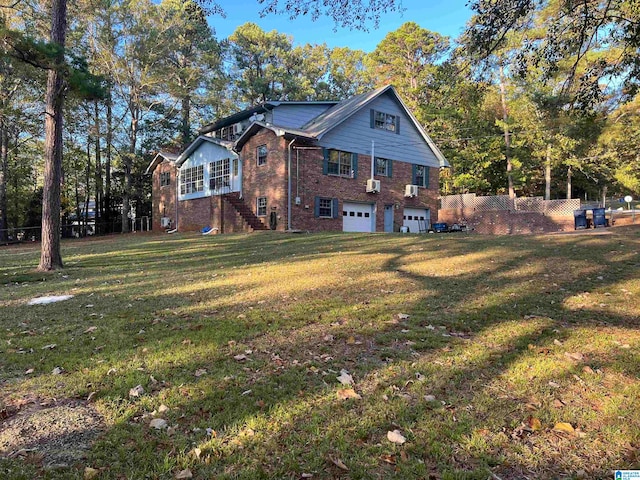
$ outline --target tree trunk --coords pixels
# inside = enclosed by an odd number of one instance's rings
[[[545,200],[551,200],[551,158],[552,148],[551,143],[548,143],[546,151],[545,174]]]
[[[502,111],[503,116],[505,147],[506,167],[508,186],[508,193],[510,198],[515,198],[512,170],[513,169],[510,151],[510,134],[507,122],[508,122],[508,113],[506,99],[506,90],[505,86],[503,66],[501,64],[500,69],[500,88]]]
[[[43,196],[41,256],[38,271],[50,271],[63,267],[60,246],[61,179],[62,175],[62,133],[63,125],[64,81],[60,70],[64,60],[64,56],[61,50],[56,59],[56,67],[48,71],[46,96],[45,101],[45,139],[44,144],[45,158]],[[66,18],[67,10],[66,0],[53,0],[51,11],[51,31],[50,40],[64,49],[67,23]]]
[[[95,193],[95,227],[96,233],[102,232],[101,222],[102,222],[104,215],[103,186],[101,150],[101,140],[100,121],[98,101],[94,101],[95,143]]]
[[[137,126],[138,124],[137,109],[131,109],[132,113],[132,118],[130,126],[129,139],[130,140],[129,151],[124,157],[124,178],[125,182],[124,186],[123,201],[122,230],[123,233],[127,233],[130,231],[129,224],[130,202],[132,186],[132,176],[131,174],[137,141]]]
[[[112,211],[111,196],[111,159],[112,151],[113,129],[112,96],[112,90],[110,86],[108,87],[106,101],[106,147],[105,172],[104,206],[104,220],[107,233],[111,233],[113,225],[111,224],[112,219],[111,215]]]
[[[572,167],[568,165],[567,176],[567,199],[571,199],[572,197]]]
[[[187,147],[191,141],[190,120],[190,96],[184,96],[181,101],[181,111],[182,121],[181,128],[182,144],[183,150]]]
[[[8,239],[7,202],[6,186],[7,182],[8,162],[8,134],[4,122],[0,120],[0,242],[6,242]]]
[[[85,189],[84,204],[83,227],[83,231],[82,235],[83,237],[87,235],[88,223],[88,214],[90,198],[90,189],[91,167],[91,137],[92,136],[88,135],[87,142],[87,162],[85,170]]]
[[[79,182],[78,173],[78,169],[74,167],[74,177],[75,183],[74,187],[75,199],[75,213],[77,225],[76,224],[77,231],[73,233],[79,237],[81,236],[81,226],[82,226],[80,202]],[[72,229],[75,228],[72,225]]]

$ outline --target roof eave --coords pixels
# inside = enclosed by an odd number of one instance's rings
[[[202,143],[206,142],[215,144],[225,148],[231,151],[233,146],[231,143],[224,142],[218,139],[202,135],[200,135],[182,152],[175,162],[177,167],[180,168],[181,166],[189,157]]]
[[[175,162],[176,161],[169,158],[168,158],[164,152],[158,152],[154,157],[147,168],[144,173],[146,175],[151,175],[157,166],[161,163],[166,160],[171,162]]]

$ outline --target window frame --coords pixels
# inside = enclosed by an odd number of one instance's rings
[[[268,204],[267,201],[267,197],[263,196],[261,197],[257,197],[256,202],[256,216],[261,217],[266,217],[267,215],[267,208]],[[260,206],[262,200],[264,203],[264,205]],[[261,209],[263,209],[264,213],[260,213]]]
[[[188,195],[203,192],[204,190],[204,165],[196,165],[196,166],[188,168],[181,172],[180,177],[180,195]]]
[[[256,165],[259,166],[263,166],[267,164],[268,153],[268,149],[266,144],[261,144],[256,147]],[[264,155],[260,154],[261,149],[264,149]]]
[[[375,157],[375,176],[382,176],[389,177],[390,169],[390,163],[392,161],[386,158],[379,157]],[[378,163],[379,161],[383,161],[385,162],[384,167],[384,173],[380,173],[379,169],[377,168],[379,167]]]
[[[334,218],[334,214],[333,210],[334,204],[333,198],[325,197],[319,197],[318,214],[318,218]],[[328,202],[328,208],[325,204],[323,207],[323,202]],[[323,209],[326,214],[328,209],[328,215],[323,215]]]
[[[218,191],[223,188],[231,186],[231,158],[224,158],[209,163],[209,189],[212,191]],[[218,187],[218,180],[220,184]]]
[[[399,133],[399,125],[400,119],[399,115],[391,114],[382,111],[376,110],[372,110],[371,127],[377,130],[381,130],[388,131],[392,133]]]
[[[344,151],[332,149],[328,151],[327,166],[327,174],[329,175],[347,178],[354,178],[353,157],[353,153]],[[332,161],[332,157],[337,156],[337,161]],[[336,171],[332,171],[332,165],[335,166]]]
[[[169,172],[161,172],[160,175],[160,186],[163,187],[170,186],[171,184],[171,173]]]
[[[427,169],[430,167],[423,165],[414,165],[414,174],[413,183],[419,187],[424,188],[428,188],[428,184],[426,182],[429,176]],[[418,172],[422,168],[422,173],[420,176]],[[418,178],[421,178],[421,182],[417,182]]]

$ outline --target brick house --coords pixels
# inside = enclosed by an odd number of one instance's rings
[[[448,162],[401,100],[391,85],[339,102],[268,102],[227,117],[203,128],[198,138],[179,156],[159,152],[146,171],[153,174],[153,229],[176,228],[181,231],[198,230],[208,226],[221,233],[266,229],[324,231],[392,232],[406,226],[410,232],[425,232],[436,219],[440,168],[448,166]]]

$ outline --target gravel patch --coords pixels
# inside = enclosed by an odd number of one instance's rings
[[[34,454],[42,457],[43,465],[48,466],[69,466],[82,460],[90,448],[92,443],[103,430],[104,424],[101,417],[92,406],[80,401],[63,401],[51,406],[42,407],[38,404],[33,404],[18,411],[15,415],[0,422],[0,456],[9,457],[18,457]]]

